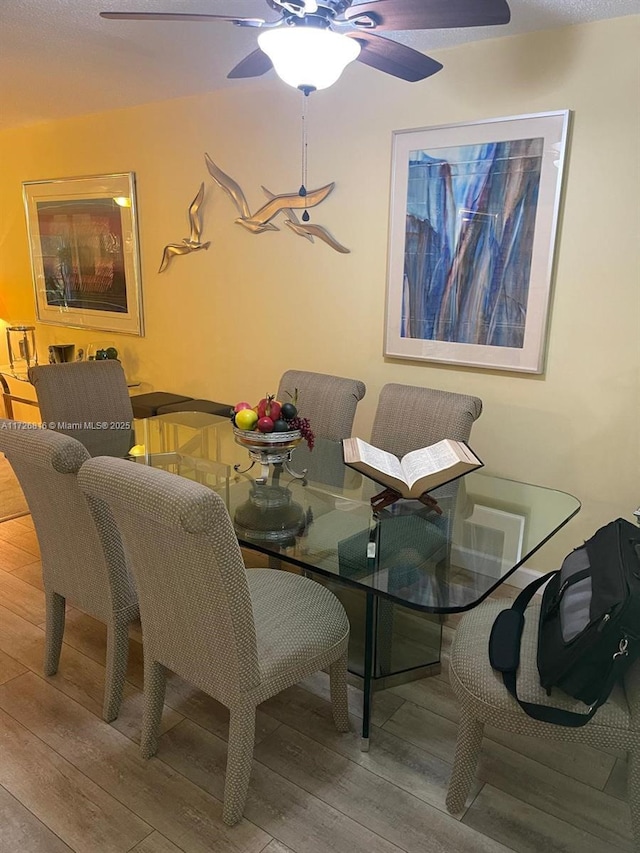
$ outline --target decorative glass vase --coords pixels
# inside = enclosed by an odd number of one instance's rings
[[[31,366],[37,365],[38,361],[35,338],[35,326],[23,325],[17,325],[6,327],[7,345],[11,371],[16,374],[26,374]]]

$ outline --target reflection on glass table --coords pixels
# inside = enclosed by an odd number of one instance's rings
[[[344,465],[341,443],[318,439],[311,454],[303,444],[293,452],[292,467],[297,470],[308,469],[304,481],[288,476],[281,466],[273,466],[266,486],[257,484],[252,477],[234,472],[233,465],[247,463],[246,451],[235,443],[230,422],[222,418],[207,428],[216,432],[203,443],[177,436],[177,451],[182,459],[175,472],[194,477],[202,476],[195,466],[189,467],[185,446],[218,467],[207,483],[225,499],[241,545],[268,554],[272,565],[287,564],[329,586],[344,603],[351,622],[350,671],[363,679],[365,698],[362,735],[368,735],[372,683],[384,686],[438,670],[441,644],[441,614],[462,611],[475,606],[521,565],[580,510],[578,499],[560,491],[473,472],[432,492],[442,511],[441,516],[418,501],[401,501],[373,514],[369,501],[381,487]],[[148,464],[164,464],[175,436],[172,431],[164,433],[165,450],[148,456]]]
[[[134,422],[136,447],[134,455],[138,461],[192,479],[220,492],[228,506],[228,491],[232,471],[231,466],[223,461],[220,444],[219,427],[224,425],[228,429],[229,419],[200,412],[174,412]]]
[[[222,460],[221,452],[219,428],[224,425],[228,431],[229,419],[202,412],[174,412],[141,420],[136,423],[136,443],[143,448],[146,454],[158,457],[155,462],[160,466],[162,454],[170,452],[201,459],[216,461]],[[147,464],[156,464],[147,459]]]

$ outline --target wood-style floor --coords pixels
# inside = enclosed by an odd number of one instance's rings
[[[326,676],[321,674],[265,703],[259,711],[254,767],[244,821],[230,829],[221,820],[228,715],[221,706],[176,678],[171,678],[158,757],[146,762],[138,754],[143,674],[139,641],[133,638],[126,699],[118,721],[108,726],[100,717],[104,673],[105,633],[103,625],[71,608],[68,613],[64,648],[58,675],[45,679],[42,674],[45,611],[35,534],[29,516],[0,524],[0,853],[125,853],[228,853],[463,853],[497,851],[587,853],[633,849],[626,801],[624,756],[489,731],[472,800],[460,820],[447,814],[444,803],[455,743],[457,708],[445,673],[376,694],[371,752],[359,751],[360,693],[352,687],[353,732],[338,735],[331,723]],[[445,652],[455,629],[455,619],[445,627]]]

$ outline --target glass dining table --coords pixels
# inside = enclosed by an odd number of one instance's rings
[[[303,443],[293,451],[289,465],[252,466],[247,449],[237,443],[229,419],[187,411],[156,417],[136,423],[139,461],[195,480],[218,492],[227,505],[240,545],[266,555],[270,566],[301,572],[330,587],[344,604],[351,623],[349,670],[363,684],[363,750],[368,747],[373,690],[439,672],[443,614],[465,611],[477,605],[510,576],[579,511],[580,503],[572,494],[475,471],[430,493],[438,505],[436,510],[417,501],[401,500],[381,510],[372,511],[371,500],[382,487],[344,464],[341,443],[318,439],[312,452]]]

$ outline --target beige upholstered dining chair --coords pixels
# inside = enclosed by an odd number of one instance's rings
[[[0,452],[4,453],[18,478],[30,510],[41,550],[42,572],[46,598],[46,619],[44,673],[50,675],[57,673],[65,624],[65,601],[107,624],[107,651],[103,717],[109,722],[118,716],[127,668],[129,625],[139,618],[137,599],[125,562],[121,560],[108,564],[85,498],[78,486],[76,474],[89,455],[85,447],[73,438],[16,421],[0,420]],[[118,541],[114,540],[111,550],[118,550]]]
[[[474,423],[482,411],[482,401],[477,397],[418,386],[390,383],[382,387],[379,397],[371,433],[370,443],[399,457],[447,438],[460,441],[468,441]],[[378,633],[377,659],[378,675],[387,675],[392,669],[393,647],[405,631],[410,631],[414,639],[426,649],[439,648],[442,616],[412,611],[381,598],[377,603]],[[345,606],[353,628],[364,621],[364,602],[362,594],[335,588],[336,592]],[[438,502],[444,509],[463,499],[466,494],[461,479],[438,489]],[[447,566],[448,536],[434,539],[434,550],[430,558],[435,566]],[[451,523],[452,513],[446,512],[442,521],[435,520],[436,527],[444,527]],[[425,560],[429,551],[425,551],[420,557]]]
[[[29,378],[35,388],[42,421],[56,431],[73,437],[85,446],[91,456],[102,455],[125,457],[133,444],[133,412],[126,379],[122,366],[118,360],[102,360],[33,366],[29,371]]]
[[[88,499],[107,548],[119,528],[137,585],[144,641],[145,703],[141,751],[146,758],[156,753],[167,669],[174,672],[230,708],[227,768],[222,819],[231,826],[242,817],[251,771],[257,705],[310,674],[329,666],[334,720],[339,731],[348,729],[346,672],[349,625],[342,606],[329,590],[301,576],[267,569],[246,570],[227,509],[219,496],[208,488],[167,472],[104,456],[86,461],[79,474],[79,482]]]
[[[461,710],[454,764],[446,802],[449,811],[456,814],[463,810],[476,770],[485,724],[516,733],[533,737],[584,743],[599,749],[620,749],[628,751],[629,762],[627,787],[636,849],[640,849],[640,660],[627,671],[623,685],[617,685],[608,700],[584,727],[571,728],[538,721],[529,717],[507,690],[500,675],[490,665],[488,651],[490,633],[494,621],[500,611],[512,603],[493,599],[478,606],[463,617],[456,631],[450,654],[449,676],[451,685],[461,705]],[[549,697],[540,685],[536,659],[539,604],[527,607],[517,680],[519,697],[524,701],[549,705],[584,714],[585,706],[555,688]]]
[[[478,397],[422,387],[392,383],[384,386],[380,393],[371,434],[371,444],[401,457],[411,451],[426,447],[445,438],[468,442],[473,424],[482,413],[482,402]]]
[[[318,373],[296,370],[289,370],[284,373],[280,381],[276,398],[282,402],[290,402],[297,389],[297,407],[301,416],[309,419],[312,429],[317,437],[338,441],[351,435],[352,428],[358,402],[366,395],[366,385],[359,380]]]

